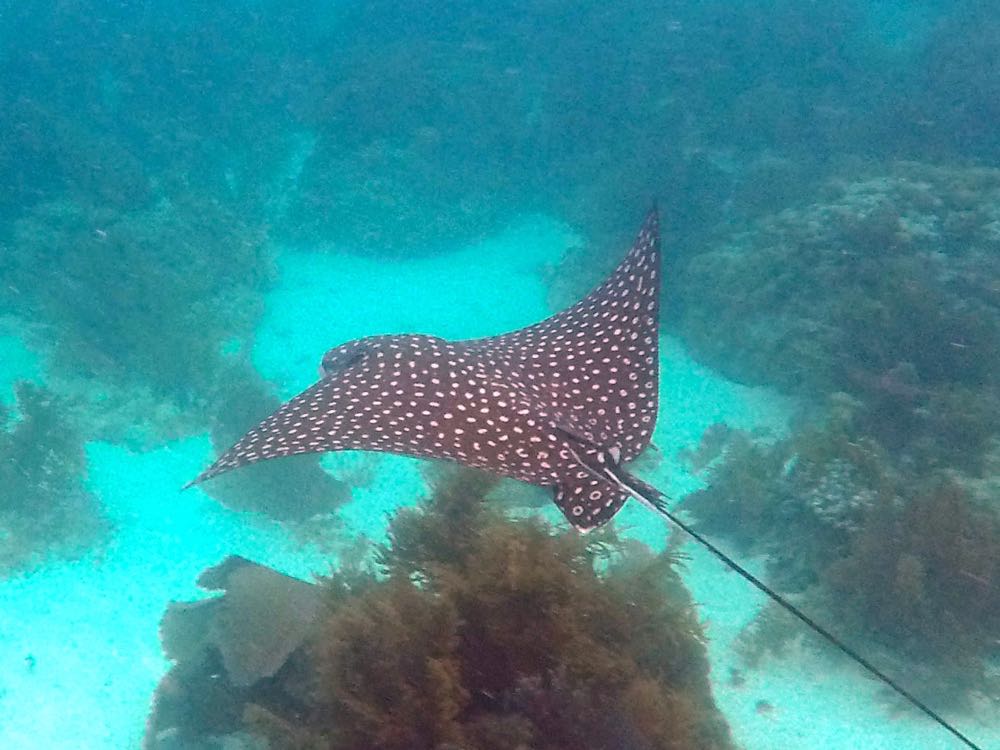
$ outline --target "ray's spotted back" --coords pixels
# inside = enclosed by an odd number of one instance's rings
[[[658,219],[655,209],[650,212],[633,245],[612,275],[579,303],[539,323],[504,335],[454,342],[431,336],[410,334],[375,336],[350,341],[329,351],[323,358],[321,380],[290,400],[246,434],[191,484],[257,461],[294,454],[343,450],[368,450],[447,459],[537,485],[556,487],[556,502],[575,526],[585,531],[611,519],[630,493],[592,468],[611,458],[615,464],[635,457],[649,443],[657,414],[660,257]]]

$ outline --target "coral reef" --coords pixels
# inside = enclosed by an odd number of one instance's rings
[[[990,682],[984,664],[996,647],[988,634],[1000,628],[996,562],[1000,540],[1000,505],[993,476],[1000,429],[1000,301],[995,283],[1000,274],[1000,170],[901,163],[881,174],[828,184],[814,202],[764,218],[712,250],[692,258],[683,271],[682,332],[695,353],[740,381],[771,384],[809,399],[789,438],[762,442],[740,433],[723,434],[725,446],[691,451],[690,459],[708,467],[709,486],[685,501],[703,527],[728,535],[743,549],[767,554],[775,584],[787,592],[798,592],[842,630],[898,659],[900,672],[930,667],[955,696]]]
[[[794,393],[823,397],[840,390],[866,403],[868,432],[915,464],[955,465],[974,470],[999,428],[996,418],[1000,404],[1000,301],[995,284],[1000,274],[1000,170],[936,167],[901,162],[886,173],[828,184],[816,202],[767,217],[720,245],[689,260],[676,287],[683,294],[680,330],[695,355],[741,382],[767,383]]]
[[[1000,590],[996,585],[1000,561],[1000,513],[993,502],[982,502],[959,472],[939,470],[917,474],[898,470],[890,453],[863,432],[863,420],[853,420],[843,400],[836,401],[826,421],[811,420],[781,440],[763,441],[732,430],[720,458],[708,468],[709,486],[688,496],[683,503],[703,528],[726,536],[746,550],[766,554],[772,583],[783,591],[804,597],[804,606],[853,640],[880,649],[899,662],[897,670],[906,673],[930,667],[936,675],[935,685],[955,696],[992,688],[986,664],[995,649],[995,634],[1000,628]],[[754,656],[777,647],[793,630],[766,621],[745,637],[745,651]]]
[[[582,748],[731,748],[728,731],[710,696],[706,656],[693,606],[676,573],[675,552],[656,556],[623,546],[607,532],[591,537],[554,532],[535,520],[508,521],[482,500],[496,481],[479,473],[456,471],[440,477],[427,505],[401,511],[391,521],[389,543],[378,552],[378,572],[344,568],[320,583],[326,607],[304,642],[272,676],[240,688],[224,677],[213,682],[205,676],[211,669],[219,676],[219,649],[202,650],[198,659],[183,658],[186,649],[171,649],[181,659],[161,686],[146,740],[147,748],[166,748],[181,740],[189,748],[223,737],[270,748],[442,750],[449,747],[484,750]],[[189,715],[182,707],[201,706]]]
[[[74,556],[99,543],[108,529],[94,498],[84,486],[86,465],[81,438],[65,419],[59,401],[46,389],[24,382],[16,387],[16,413],[9,413],[0,405],[0,554],[0,576],[32,566],[51,556]]]

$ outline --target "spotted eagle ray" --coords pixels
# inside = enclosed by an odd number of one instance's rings
[[[927,705],[719,549],[668,508],[663,493],[626,471],[623,465],[637,456],[650,442],[658,411],[658,354],[661,257],[658,212],[652,208],[629,251],[609,277],[581,301],[539,323],[506,334],[455,342],[424,334],[376,335],[353,340],[327,351],[321,362],[321,380],[276,409],[184,488],[252,463],[289,455],[346,450],[365,450],[446,459],[532,484],[554,488],[554,501],[575,529],[585,533],[610,521],[631,496],[667,518],[763,593],[971,748],[979,748]]]
[[[323,356],[320,381],[289,401],[251,430],[190,484],[195,484],[244,465],[285,455],[343,450],[368,450],[447,459],[537,485],[554,487],[555,502],[575,528],[586,532],[612,519],[631,494],[645,502],[658,502],[659,493],[621,468],[650,443],[658,405],[658,338],[660,271],[658,219],[655,210],[650,212],[630,251],[607,280],[579,303],[537,324],[504,335],[454,342],[427,335],[381,335],[357,339],[332,349]]]

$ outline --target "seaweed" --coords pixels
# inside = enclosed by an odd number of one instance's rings
[[[901,162],[842,180],[831,179],[808,202],[759,219],[716,241],[710,249],[686,261],[680,271],[680,331],[695,355],[738,381],[771,385],[787,392],[820,400],[842,391],[864,404],[865,431],[898,459],[932,471],[948,465],[975,472],[992,438],[1000,432],[996,409],[1000,356],[1000,299],[996,293],[1000,171]]]
[[[699,526],[707,531],[728,534],[745,551],[753,550],[757,543],[768,540],[768,533],[775,525],[781,512],[781,489],[778,480],[789,457],[787,444],[771,444],[753,440],[747,433],[735,430],[727,430],[722,458],[707,469],[707,486],[686,496],[682,505],[697,517]],[[714,425],[703,435],[702,444],[711,443],[710,433],[718,432]]]
[[[14,224],[13,236],[0,264],[6,297],[45,324],[44,335],[54,347],[55,360],[68,371],[114,384],[147,384],[163,398],[187,407],[196,406],[211,391],[229,352],[246,344],[261,307],[258,294],[273,273],[259,228],[245,222],[232,207],[202,196],[185,195],[126,212],[66,201],[41,204]]]
[[[801,623],[785,610],[772,602],[768,602],[746,626],[738,634],[734,643],[734,650],[742,663],[751,668],[761,667],[766,659],[780,657],[787,653],[792,643],[804,633]]]
[[[830,408],[825,420],[812,419],[778,442],[753,441],[743,433],[732,432],[722,457],[709,470],[710,485],[683,500],[699,526],[726,536],[745,549],[766,556],[772,587],[801,596],[806,610],[817,613],[848,641],[869,644],[896,661],[899,674],[931,668],[956,700],[992,683],[986,665],[995,647],[995,635],[1000,627],[1000,590],[996,585],[1000,555],[1000,518],[990,490],[952,470],[902,471],[881,444],[866,434],[863,406],[841,397]],[[767,609],[761,619],[744,633],[740,645],[748,660],[755,663],[766,652],[779,650],[791,632]]]
[[[677,576],[677,552],[656,555],[620,543],[611,535],[585,538],[571,531],[556,532],[537,520],[510,520],[482,501],[494,480],[474,472],[458,471],[439,478],[432,496],[420,507],[400,510],[391,521],[389,541],[378,550],[379,572],[337,571],[321,582],[328,608],[305,643],[274,676],[238,694],[241,710],[224,703],[229,719],[211,732],[265,737],[271,750],[355,748],[414,750],[459,747],[469,750],[588,748],[731,748],[728,730],[711,698],[706,654],[692,601]],[[180,725],[168,727],[153,714],[147,747],[169,727],[181,736],[198,737]],[[199,691],[197,679],[185,683]]]
[[[0,485],[2,492],[0,503],[0,575],[33,566],[53,555],[74,557],[99,544],[108,530],[108,522],[103,518],[96,499],[85,487],[86,463],[82,440],[72,424],[66,420],[61,402],[45,388],[26,382],[16,384],[16,416],[0,407]]]
[[[706,661],[690,599],[684,593],[668,556],[618,559],[602,577],[594,566],[618,545],[611,537],[586,540],[573,533],[556,534],[536,521],[508,522],[481,501],[493,478],[461,472],[439,485],[427,508],[400,511],[390,526],[390,543],[380,554],[388,582],[334,616],[318,657],[318,686],[334,747],[432,748],[448,742],[471,748],[511,747],[516,740],[533,747],[619,747],[623,738],[635,735],[648,746],[723,747],[727,741],[716,716],[707,707]]]
[[[985,679],[983,660],[995,649],[995,636],[1000,630],[1000,589],[995,585],[1000,575],[1000,520],[995,511],[978,507],[959,483],[947,477],[941,477],[916,491],[904,504],[886,503],[875,508],[851,544],[850,552],[825,572],[826,582],[845,605],[842,618],[858,630],[914,660],[932,663],[955,681],[974,684]]]

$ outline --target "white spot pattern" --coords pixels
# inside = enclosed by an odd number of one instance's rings
[[[619,487],[581,470],[568,443],[607,447],[624,462],[633,458],[649,443],[658,409],[658,318],[660,263],[658,222],[655,210],[649,214],[632,248],[609,278],[577,304],[533,326],[494,337],[453,342],[427,335],[390,335],[361,338],[331,349],[322,360],[323,379],[286,403],[251,430],[195,480],[192,485],[246,464],[284,455],[342,450],[369,450],[448,459],[534,484],[557,487],[556,502],[573,525],[585,531],[610,519],[628,497]]]

